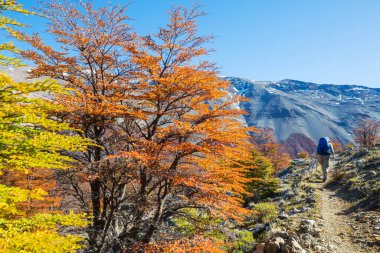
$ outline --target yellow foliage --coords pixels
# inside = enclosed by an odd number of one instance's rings
[[[29,218],[23,218],[11,220],[5,219],[0,216],[0,252],[8,253],[18,252],[39,253],[43,252],[50,253],[62,253],[75,252],[82,247],[81,242],[83,238],[76,235],[62,235],[58,233],[58,228],[69,227],[67,226],[85,227],[87,224],[84,215],[79,215],[71,212],[66,215],[39,214]]]
[[[0,31],[5,31],[5,33],[11,35],[16,38],[20,38],[20,36],[14,27],[22,27],[26,26],[14,19],[3,15],[3,12],[14,12],[21,13],[26,15],[33,14],[33,12],[23,9],[22,5],[15,2],[15,0],[0,0]],[[21,66],[23,65],[19,59],[12,57],[6,56],[0,53],[0,65],[8,65]],[[5,51],[13,52],[14,53],[18,52],[18,49],[10,42],[0,44],[0,52]]]
[[[72,129],[66,124],[61,124],[54,120],[50,119],[48,113],[57,108],[52,102],[46,99],[28,97],[35,92],[47,92],[58,91],[57,84],[49,80],[31,83],[14,83],[9,77],[0,72],[0,171],[5,169],[10,170],[22,170],[27,172],[28,168],[53,168],[62,169],[67,167],[69,162],[75,162],[67,156],[63,156],[60,152],[64,150],[77,151],[84,151],[89,142],[77,136],[72,136],[62,135],[60,131]]]
[[[77,136],[62,135],[60,131],[72,129],[66,124],[60,124],[48,117],[48,112],[57,108],[50,100],[39,98],[31,98],[30,93],[37,92],[61,92],[59,87],[56,83],[49,80],[41,82],[27,83],[14,83],[6,74],[0,73],[0,172],[6,170],[19,170],[27,173],[30,168],[50,169],[49,168],[63,169],[75,161],[70,158],[61,154],[62,150],[73,151],[84,151],[90,143],[84,139]],[[73,235],[62,235],[58,233],[58,229],[63,226],[76,226],[82,227],[86,225],[83,215],[76,215],[72,213],[65,215],[40,214],[30,217],[22,217],[26,214],[18,208],[21,203],[33,200],[42,200],[48,194],[40,189],[28,190],[15,187],[8,187],[0,184],[0,252],[74,252],[81,247],[80,242],[83,238]]]
[[[27,173],[29,169],[49,169],[53,168],[60,169],[66,168],[73,160],[67,156],[62,155],[60,151],[84,151],[89,142],[81,138],[60,134],[65,130],[71,130],[67,124],[60,124],[49,118],[49,112],[59,108],[47,99],[37,98],[31,96],[36,92],[43,92],[52,96],[56,93],[64,92],[57,83],[50,80],[40,81],[29,83],[16,83],[4,74],[0,72],[0,176],[2,171],[17,170]],[[41,189],[28,190],[0,184],[0,252],[7,253],[39,253],[43,252],[56,253],[76,252],[81,246],[82,237],[75,235],[58,233],[65,227],[83,227],[87,226],[86,217],[82,214],[75,214],[71,212],[67,214],[37,214],[29,218],[19,205],[32,200],[43,200],[47,193]],[[0,0],[0,30],[19,39],[19,35],[14,27],[24,26],[15,20],[2,15],[4,11],[28,14],[33,13],[23,9],[21,5],[11,0]],[[21,65],[21,61],[16,58],[8,57],[0,54],[0,65]],[[18,52],[17,48],[11,43],[2,43],[0,47],[0,51]]]

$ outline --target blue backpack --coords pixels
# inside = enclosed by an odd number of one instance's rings
[[[329,141],[328,137],[323,137],[319,139],[319,141],[317,149],[317,154],[322,155],[330,155],[332,151],[329,145]]]

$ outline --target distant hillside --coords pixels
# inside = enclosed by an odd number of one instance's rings
[[[353,129],[359,120],[363,118],[372,118],[380,122],[380,89],[353,85],[343,85],[319,84],[304,82],[293,80],[284,80],[277,82],[266,81],[262,82],[258,81],[252,81],[235,77],[224,78],[232,83],[235,92],[250,99],[248,102],[241,103],[240,107],[249,113],[244,117],[248,125],[253,125],[259,127],[268,127],[273,129],[277,140],[286,143],[291,152],[295,152],[296,147],[299,147],[301,138],[309,142],[309,138],[316,143],[321,136],[329,136],[337,139],[344,144],[352,142],[352,138]],[[296,143],[293,147],[289,147],[295,139]]]
[[[315,153],[317,146],[313,140],[306,136],[302,134],[296,133],[294,133],[290,135],[286,141],[280,141],[280,143],[284,146],[286,151],[291,155],[291,157],[295,158],[300,151],[305,151],[311,154]]]
[[[372,118],[380,122],[380,88],[371,88],[353,85],[318,84],[293,80],[283,80],[278,82],[264,81],[252,81],[235,77],[226,77],[225,79],[231,82],[233,92],[248,98],[249,102],[244,102],[238,105],[249,113],[243,117],[248,125],[273,129],[277,141],[282,142],[293,157],[302,149],[312,153],[315,148],[315,144],[321,136],[329,136],[345,144],[351,142],[353,129],[361,118]],[[0,71],[7,73],[16,81],[24,81],[27,75],[28,67],[20,69],[0,66]]]

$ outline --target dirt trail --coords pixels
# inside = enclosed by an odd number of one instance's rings
[[[369,249],[364,249],[359,245],[353,242],[353,230],[350,224],[355,223],[351,218],[344,214],[344,211],[352,207],[350,203],[336,196],[334,191],[328,189],[324,189],[322,184],[319,184],[319,188],[321,193],[320,204],[320,212],[322,218],[322,222],[323,226],[320,228],[322,229],[321,236],[329,247],[331,252],[338,253],[370,253]]]

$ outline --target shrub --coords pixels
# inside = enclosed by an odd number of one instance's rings
[[[255,245],[256,240],[255,239],[250,231],[243,231],[239,230],[236,235],[237,237],[235,241],[234,239],[233,245],[228,251],[228,252],[235,253],[240,253],[253,252]]]
[[[271,221],[275,220],[278,216],[279,210],[276,204],[275,203],[267,202],[263,202],[255,205],[254,208],[258,213],[258,221],[265,223],[271,222]]]
[[[309,155],[306,151],[302,151],[297,154],[297,158],[300,158],[305,159],[309,158]]]
[[[334,170],[333,171],[333,181],[339,181],[345,178],[346,178],[347,174],[345,170],[343,169],[336,169]]]
[[[273,177],[275,171],[273,166],[269,159],[261,154],[257,150],[253,150],[252,155],[250,160],[244,164],[247,167],[246,178],[251,180],[246,183],[246,189],[250,194],[245,196],[246,203],[252,200],[256,202],[261,201],[266,198],[274,196],[277,191],[279,187],[279,180]]]

